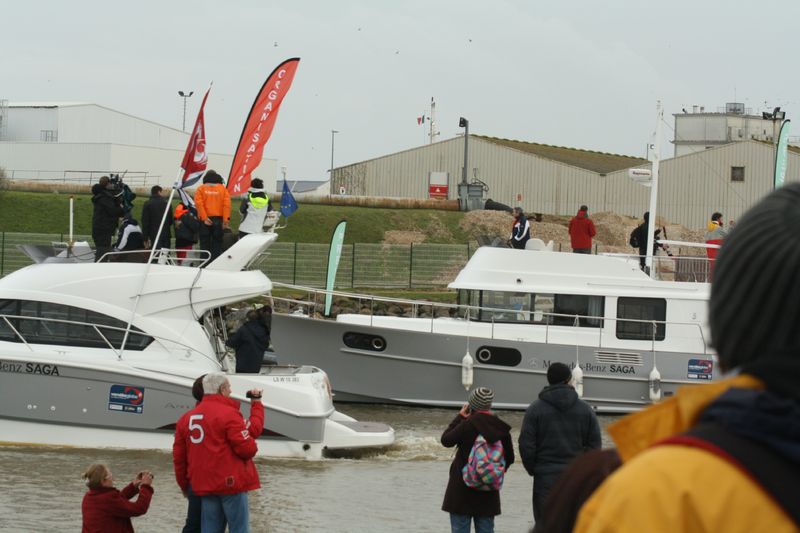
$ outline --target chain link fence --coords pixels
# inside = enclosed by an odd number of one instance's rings
[[[452,281],[478,246],[474,243],[466,244],[392,244],[358,243],[343,246],[335,284],[335,288],[420,288],[443,287]],[[324,288],[326,281],[329,245],[308,243],[278,243],[268,248],[266,260],[261,262],[260,267],[273,281],[319,288]],[[50,244],[64,241],[65,234],[39,234],[0,232],[0,278],[34,262],[17,248],[17,244]],[[93,246],[91,236],[75,235],[74,240],[86,240]]]

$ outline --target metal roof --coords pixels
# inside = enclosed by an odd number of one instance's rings
[[[533,154],[537,156],[603,174],[634,167],[644,164],[649,164],[648,160],[642,158],[594,151],[529,142],[478,135],[473,136],[498,145]]]

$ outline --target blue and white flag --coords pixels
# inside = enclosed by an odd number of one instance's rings
[[[298,206],[289,188],[286,180],[284,179],[280,203],[280,211],[283,216],[288,217],[298,209]]]

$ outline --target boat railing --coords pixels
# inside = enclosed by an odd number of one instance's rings
[[[659,255],[653,257],[653,278],[664,281],[703,282],[710,282],[713,260],[704,256],[681,256],[673,255],[665,256]],[[644,256],[635,254],[604,252],[597,255],[617,258],[639,267]]]
[[[159,248],[153,254],[153,263],[177,266],[182,266],[203,267],[210,259],[211,255],[209,251],[198,249],[186,250],[166,248]],[[102,255],[98,262],[122,262],[147,263],[151,251],[146,249],[144,250],[114,251],[108,252]]]
[[[604,322],[635,324],[648,324],[652,326],[650,335],[628,340],[657,342],[656,338],[659,327],[681,327],[696,332],[702,344],[704,354],[709,353],[709,345],[701,324],[694,322],[663,321],[648,319],[638,319],[559,313],[504,307],[491,307],[396,298],[312,288],[275,282],[274,287],[306,292],[307,299],[272,296],[274,302],[278,302],[274,311],[281,312],[278,304],[285,305],[287,314],[300,312],[305,315],[323,318],[325,297],[329,294],[336,297],[358,300],[359,308],[350,314],[369,316],[369,325],[373,327],[376,316],[392,316],[388,313],[376,314],[376,301],[382,308],[390,305],[405,306],[410,309],[410,318],[420,318],[429,320],[428,332],[435,333],[436,319],[448,318],[490,325],[490,338],[495,339],[497,326],[520,325],[544,326],[545,343],[550,343],[551,327],[579,327],[580,337],[576,335],[576,340],[584,338],[593,331],[597,331],[597,348],[603,348]],[[520,320],[496,320],[497,315],[511,315],[523,318]],[[428,316],[422,316],[424,307],[432,309]],[[600,325],[595,326],[581,325],[593,323]],[[488,320],[480,320],[480,316],[486,316]],[[364,306],[364,302],[369,302],[369,307]]]
[[[103,324],[63,319],[48,318],[19,315],[0,314],[0,324],[4,323],[23,344],[32,352],[36,351],[31,344],[45,344],[53,347],[54,342],[43,343],[29,342],[23,333],[14,325],[13,321],[34,321],[45,324],[50,323],[91,328],[104,345],[114,353],[118,360],[122,360],[122,350],[118,349],[110,339],[100,330],[108,330],[125,335],[126,327],[120,327]],[[195,353],[200,355],[219,365],[214,358],[184,343],[163,337],[142,332],[138,330],[131,329],[130,336],[144,336],[158,341],[168,352],[172,350],[167,347],[167,343],[177,346],[188,354]],[[131,352],[130,341],[126,345],[126,350]],[[84,343],[75,345],[86,347]],[[102,347],[93,345],[87,347]],[[1,337],[0,340],[8,340]]]

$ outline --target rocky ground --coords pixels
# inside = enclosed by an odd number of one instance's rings
[[[601,212],[590,215],[598,232],[594,240],[598,252],[612,252],[631,253],[632,250],[628,243],[631,231],[640,224],[641,220],[608,212]],[[481,210],[466,213],[460,224],[462,229],[475,239],[484,234],[491,239],[498,237],[505,241],[510,234],[513,218],[508,212]],[[554,250],[571,251],[568,229],[570,216],[543,215],[540,221],[530,218],[532,236],[545,242],[554,241]],[[690,229],[677,224],[672,224],[659,217],[657,225],[665,227],[668,239],[695,242],[703,242],[703,231]],[[407,232],[386,232],[391,234],[392,242],[423,242],[425,236],[420,232],[413,232],[419,240],[400,241],[398,234]],[[704,250],[688,247],[680,250],[676,255],[688,256],[695,255],[704,255]]]

